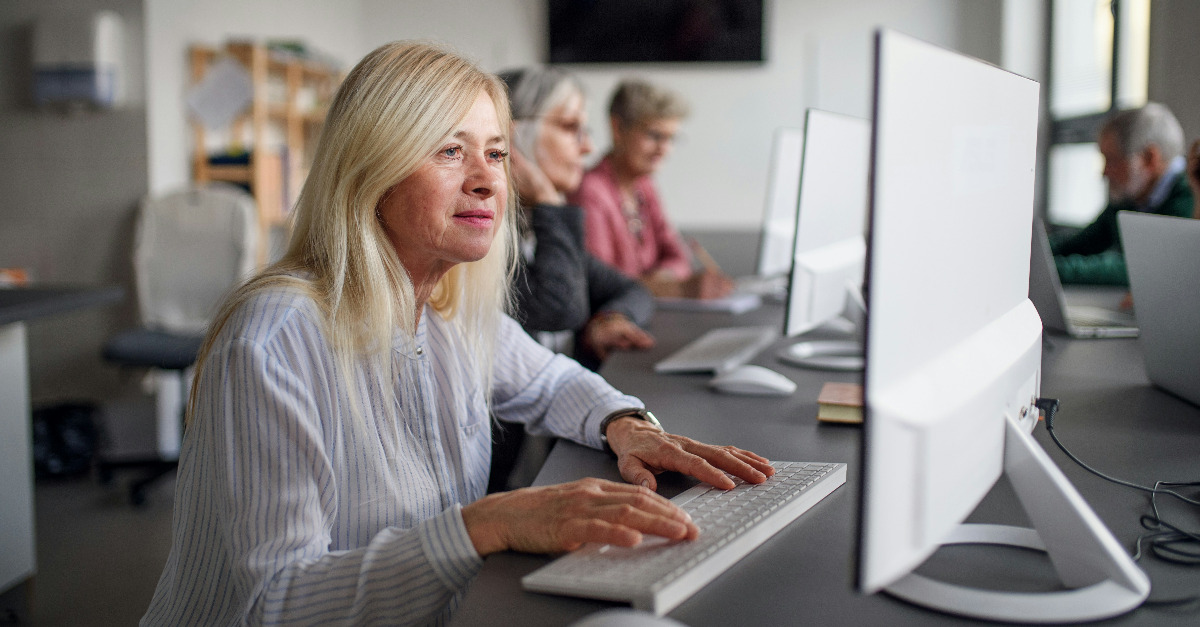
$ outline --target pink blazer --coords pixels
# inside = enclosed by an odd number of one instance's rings
[[[570,196],[569,202],[583,207],[585,218],[585,240],[587,248],[594,256],[634,278],[666,269],[681,280],[692,274],[691,256],[678,233],[667,220],[650,177],[643,177],[635,183],[635,191],[639,197],[639,212],[642,225],[640,237],[635,237],[621,208],[621,196],[612,169],[610,155],[585,174],[579,189]]]

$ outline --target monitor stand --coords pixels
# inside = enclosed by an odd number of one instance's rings
[[[792,365],[814,369],[844,371],[861,371],[864,367],[864,353],[862,344],[853,340],[816,340],[799,342],[783,347],[776,355],[782,361]]]
[[[841,371],[862,371],[864,367],[864,353],[862,332],[866,314],[865,303],[859,288],[852,284],[846,284],[846,296],[840,316],[829,322],[826,326],[842,326],[842,332],[854,338],[847,340],[818,340],[797,342],[784,347],[776,354],[779,359],[788,364],[806,368]]]
[[[1061,623],[1098,620],[1123,614],[1140,606],[1151,589],[1147,578],[1036,441],[1010,416],[1006,425],[1005,471],[1034,528],[973,524],[962,524],[945,544],[981,544],[1014,546],[1046,552],[1067,590],[1043,592],[1007,592],[966,587],[910,573],[885,589],[890,594],[914,604],[958,615],[993,620],[1032,623]]]

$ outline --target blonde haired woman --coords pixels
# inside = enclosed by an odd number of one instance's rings
[[[708,446],[664,432],[639,414],[640,400],[621,394],[579,365],[536,344],[503,312],[515,247],[507,163],[508,109],[502,83],[452,53],[423,44],[395,43],[374,50],[352,70],[335,98],[298,206],[294,231],[284,258],[232,295],[213,325],[197,366],[177,486],[172,550],[143,624],[342,623],[421,624],[444,621],[487,554],[504,550],[557,552],[591,541],[633,545],[646,533],[681,540],[699,532],[682,512],[653,492],[658,469],[681,470],[719,486],[732,486],[722,469],[757,483],[773,472],[766,460],[737,448]],[[484,496],[490,450],[488,412],[597,448],[608,442],[629,485],[595,480]]]

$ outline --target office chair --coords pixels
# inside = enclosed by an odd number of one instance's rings
[[[210,320],[226,294],[253,271],[257,258],[257,211],[253,197],[239,188],[221,183],[187,188],[157,197],[148,197],[140,204],[134,237],[133,270],[141,326],[118,333],[106,342],[101,352],[104,359],[121,367],[155,369],[173,376],[159,378],[159,384],[177,382],[176,392],[166,407],[160,401],[158,411],[158,450],[154,456],[131,459],[100,459],[96,467],[102,483],[111,481],[115,469],[146,468],[146,474],[129,485],[130,501],[135,505],[144,504],[147,487],[176,468],[182,421],[186,408],[190,374]]]

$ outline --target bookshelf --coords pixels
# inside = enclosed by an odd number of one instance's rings
[[[290,48],[243,41],[230,41],[220,48],[202,45],[192,45],[189,50],[192,85],[199,84],[216,61],[224,55],[236,59],[248,72],[253,88],[250,106],[225,129],[210,129],[197,120],[192,120],[193,140],[192,171],[195,182],[224,181],[249,189],[258,206],[260,241],[259,265],[269,262],[286,239],[287,217],[299,193],[311,162],[311,152],[323,124],[327,107],[342,77],[341,72],[331,64],[297,54]]]

